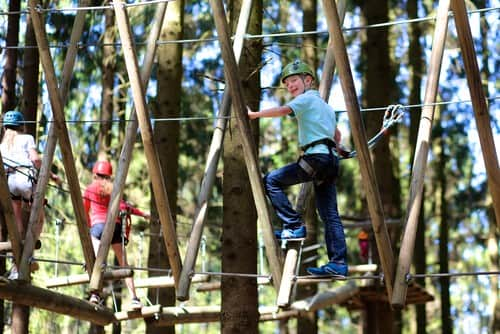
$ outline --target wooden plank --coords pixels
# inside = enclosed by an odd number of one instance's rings
[[[0,282],[0,299],[10,300],[14,303],[39,308],[60,314],[67,315],[80,320],[89,321],[98,325],[105,326],[116,320],[115,319],[113,312],[103,307],[99,307],[84,300],[27,284],[20,283],[20,281],[8,281],[2,278]]]
[[[63,165],[65,170],[79,234],[82,245],[85,261],[88,269],[94,264],[94,254],[87,225],[80,186],[71,144],[65,120],[64,109],[56,78],[54,66],[50,52],[42,14],[37,10],[39,3],[37,0],[29,0],[28,3],[38,47],[40,58],[45,75],[45,81],[48,90],[54,118],[56,131],[59,139]],[[28,261],[22,264],[20,275],[20,279],[29,279]]]
[[[59,277],[52,278],[47,280],[45,285],[47,288],[51,288],[62,287],[81,284],[89,283],[90,279],[88,274],[81,274],[79,275],[75,275]],[[132,269],[115,269],[117,270],[108,271],[104,272],[103,279],[106,280],[118,280],[129,277],[132,277],[134,273]]]
[[[224,63],[226,82],[229,86],[233,102],[233,109],[237,114],[236,120],[242,133],[242,144],[245,161],[258,215],[258,219],[261,226],[269,267],[272,273],[274,287],[278,291],[282,276],[283,261],[275,238],[261,175],[257,159],[257,150],[253,141],[245,102],[243,96],[241,83],[238,77],[238,69],[233,51],[231,45],[224,7],[221,0],[210,0],[210,4],[212,9]]]
[[[160,313],[163,306],[159,305],[153,305],[151,306],[147,306],[143,307],[139,310],[133,311],[124,311],[116,312],[114,316],[115,316],[116,320],[121,321],[131,320],[141,318],[145,318],[154,317]]]
[[[22,251],[21,237],[16,223],[11,200],[10,193],[7,181],[7,177],[3,165],[3,158],[0,152],[0,212],[3,216],[7,229],[8,236],[10,240],[14,261],[14,263],[18,265],[20,262]]]
[[[155,276],[151,277],[135,280],[135,288],[156,288],[175,287],[174,277],[170,276]],[[210,276],[206,274],[195,274],[191,279],[191,283],[198,283],[207,282],[210,280]]]
[[[200,190],[197,200],[197,204],[191,230],[179,284],[176,294],[177,299],[181,301],[189,299],[190,278],[195,266],[204,226],[208,210],[208,202],[210,198],[217,170],[217,166],[220,158],[227,121],[226,116],[230,116],[231,97],[227,86],[224,93],[218,120],[214,130],[205,168]],[[242,52],[244,40],[251,12],[252,0],[244,0],[242,6],[239,17],[233,47],[237,63],[238,62]]]
[[[496,152],[495,143],[491,127],[491,121],[484,91],[482,86],[482,82],[472,35],[464,0],[452,0],[451,5],[454,14],[454,18],[459,42],[465,69],[466,76],[472,101],[473,109],[477,127],[479,139],[488,178],[488,186],[492,199],[497,225],[497,231],[500,231],[500,171],[498,159]]]
[[[361,175],[367,198],[368,209],[372,220],[373,228],[381,263],[382,269],[386,278],[386,288],[389,295],[392,295],[393,280],[394,274],[394,266],[395,262],[387,227],[384,220],[384,214],[375,174],[367,144],[367,139],[359,106],[346,48],[342,33],[337,9],[334,1],[327,0],[323,0],[323,6],[327,20],[329,33],[335,47],[333,51],[337,65],[343,93],[353,134],[352,135],[359,158]]]
[[[410,188],[410,192],[405,220],[405,225],[394,282],[394,293],[391,298],[391,303],[394,308],[404,308],[407,289],[406,277],[409,272],[413,257],[415,239],[423,196],[424,179],[426,170],[434,112],[434,103],[436,99],[442,60],[447,32],[448,20],[449,0],[440,0],[437,14],[436,27],[434,32],[430,63],[424,98],[424,105],[422,109],[417,137],[416,150],[414,158]]]
[[[277,301],[277,306],[283,308],[289,306],[292,295],[292,290],[294,286],[296,273],[297,273],[297,267],[300,256],[300,248],[302,247],[303,241],[298,242],[296,241],[288,241],[284,267],[280,287],[278,292]]]
[[[311,312],[320,309],[328,307],[334,304],[340,304],[346,301],[351,298],[359,292],[359,289],[353,281],[351,281],[346,284],[336,289],[324,292],[317,293],[317,294],[304,300],[293,302],[290,309],[299,310],[309,311]]]
[[[145,58],[146,62],[143,68],[143,72],[139,74],[137,58],[132,37],[127,13],[123,1],[113,2],[115,11],[117,24],[120,36],[134,101],[135,111],[131,115],[131,122],[127,125],[126,138],[120,155],[118,171],[115,178],[113,190],[106,220],[106,224],[91,279],[90,286],[91,290],[102,290],[102,280],[99,268],[108,254],[112,237],[112,226],[118,214],[119,202],[123,194],[123,188],[127,176],[138,126],[136,120],[140,128],[149,171],[151,176],[153,189],[161,223],[165,243],[173,275],[178,279],[181,268],[181,262],[177,244],[177,240],[174,221],[171,214],[163,176],[160,168],[160,164],[153,140],[152,128],[146,104],[144,88],[147,84],[151,73],[152,64],[156,50],[156,42],[158,38],[166,8],[166,3],[159,4],[155,17],[155,23],[148,40],[147,54]]]

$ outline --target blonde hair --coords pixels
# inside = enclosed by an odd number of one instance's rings
[[[2,144],[3,142],[6,146],[8,151],[10,152],[13,147],[15,138],[20,131],[21,133],[21,131],[10,128],[5,128],[4,130],[4,134],[2,140]]]

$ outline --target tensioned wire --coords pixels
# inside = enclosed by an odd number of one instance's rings
[[[354,27],[342,28],[344,32],[394,26],[398,25],[423,22],[435,20],[437,16],[429,16],[424,18],[407,19],[374,24]],[[314,30],[316,31],[296,32],[289,32],[262,34],[255,35],[249,34],[245,34],[244,39],[275,38],[297,36],[328,34],[328,31],[320,30]],[[186,44],[204,42],[215,42],[219,40],[215,37],[210,38],[186,39],[169,41],[157,40],[156,45],[175,44]],[[91,46],[121,46],[121,43],[117,42],[115,43],[103,43],[99,44],[95,43],[87,44],[79,44],[79,48],[83,48]],[[498,10],[500,7],[490,7],[480,9],[467,11],[468,14],[485,13]],[[18,49],[37,48],[37,46],[2,46],[3,49]],[[59,44],[55,45],[51,44],[48,48],[68,48],[70,44]],[[174,1],[172,0],[156,0],[149,2],[141,2],[141,4],[147,4],[152,3]],[[0,12],[0,15],[7,15],[24,13],[24,11],[20,12]],[[47,9],[43,11],[53,12],[70,10],[70,9]],[[146,42],[135,42],[136,45],[146,45]],[[105,7],[104,9],[108,9],[109,6],[98,6],[99,9]],[[453,13],[450,10],[449,15],[453,17]],[[129,4],[126,6],[134,6]],[[73,7],[71,10],[76,10]]]
[[[220,119],[233,119],[238,116],[194,116],[192,117],[183,117],[161,118],[150,118],[154,122],[158,122],[181,121],[179,122],[188,121],[213,120]],[[413,109],[432,106],[439,106],[455,104],[470,103],[473,101],[471,100],[455,100],[451,101],[444,101],[432,103],[427,103],[406,105],[402,105],[402,109]],[[129,122],[134,120],[126,119],[125,120],[119,119],[113,119],[111,120],[67,120],[64,122],[68,124],[71,123],[112,123]],[[380,107],[364,108],[360,109],[361,112],[369,112],[382,111],[386,110],[388,106],[384,107]],[[487,98],[488,101],[494,101],[500,99],[500,96],[493,97]],[[43,123],[55,123],[55,120],[44,120]],[[42,123],[42,121],[25,121],[25,123]],[[336,113],[343,113],[347,112],[347,110],[336,110]]]
[[[500,271],[480,271],[476,272],[457,272],[435,273],[429,273],[407,274],[406,278],[407,282],[415,278],[425,278],[448,277],[477,276],[487,276],[500,275]],[[224,272],[204,271],[199,272],[195,272],[192,274],[199,274],[213,276],[226,276],[237,277],[260,278],[272,278],[271,274],[261,274],[239,273]],[[124,266],[126,267],[110,265],[105,265],[106,268],[115,269],[130,269],[139,271],[158,272],[163,272],[171,275],[171,269],[146,267]],[[79,266],[85,269],[85,263],[75,261],[57,260],[45,258],[39,258],[33,257],[29,260],[39,262],[54,263]],[[364,276],[348,276],[334,279],[343,281],[354,280],[383,279],[383,275],[368,275]],[[308,276],[292,276],[296,279],[310,278],[315,277],[319,280],[323,277],[319,276],[306,275]],[[0,257],[13,258],[13,255],[0,254]]]

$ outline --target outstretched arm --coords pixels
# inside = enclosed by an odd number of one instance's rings
[[[255,112],[254,112],[248,107],[247,106],[248,113],[248,117],[253,120],[253,119],[267,117],[279,117],[284,116],[289,114],[293,111],[290,107],[286,106],[278,106],[280,107],[275,107]]]

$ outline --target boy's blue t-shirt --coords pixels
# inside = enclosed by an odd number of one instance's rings
[[[298,123],[298,134],[299,146],[302,147],[317,140],[328,138],[333,139],[336,123],[335,113],[332,107],[325,102],[320,96],[318,90],[309,90],[304,93],[299,95],[285,105],[292,109],[291,116],[296,118]],[[328,153],[328,149],[326,145],[315,145],[307,150],[304,154]]]

